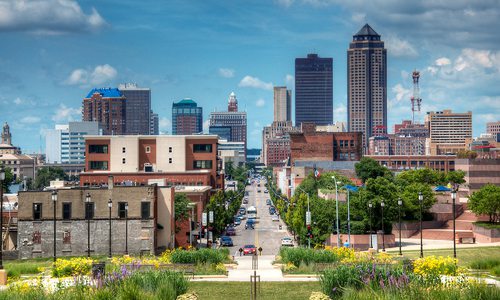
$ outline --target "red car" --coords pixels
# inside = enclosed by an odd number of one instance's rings
[[[228,227],[226,231],[226,235],[229,236],[234,236],[236,235],[236,231],[234,227]]]
[[[255,245],[245,245],[243,249],[243,253],[244,255],[249,254],[254,254],[256,253],[256,249]]]

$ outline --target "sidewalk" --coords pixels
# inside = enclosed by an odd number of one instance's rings
[[[449,240],[439,240],[423,239],[422,242],[424,250],[437,249],[453,249],[453,241]],[[402,243],[402,251],[415,250],[420,250],[420,239],[410,238],[401,239]],[[500,246],[500,242],[495,243],[486,243],[464,244],[456,244],[457,249],[464,248],[490,247]],[[395,246],[397,247],[386,248],[387,251],[399,251],[399,246]],[[396,244],[398,244],[400,240],[396,239]]]

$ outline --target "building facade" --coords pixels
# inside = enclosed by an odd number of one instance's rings
[[[286,86],[275,86],[274,89],[274,121],[285,122],[292,121],[292,111],[291,102],[292,104],[291,95],[291,90],[288,90]]]
[[[384,134],[387,133],[387,53],[380,35],[373,30],[367,23],[359,32],[355,34],[347,52],[348,102],[347,112],[348,114],[348,132],[363,132],[363,146],[367,147],[371,136]]]
[[[478,190],[482,187],[487,184],[492,184],[500,186],[500,159],[457,159],[455,165],[455,169],[464,171],[465,173],[464,179],[466,180],[466,186],[469,190],[470,194],[471,193]]]
[[[453,112],[450,110],[442,110],[444,111],[432,112],[428,112],[425,119],[426,125],[429,130],[429,137],[426,142],[426,154],[431,155],[456,154],[458,151],[468,149],[472,141],[472,112],[460,113]]]
[[[226,140],[222,140],[220,139],[218,143],[218,155],[222,162],[222,169],[226,170],[226,164],[230,162],[236,167],[244,165],[245,161],[245,146],[243,142],[230,142]]]
[[[414,169],[427,168],[435,170],[442,171],[446,172],[455,170],[455,162],[456,156],[452,155],[369,155],[365,156],[375,160],[381,165],[386,167],[394,172],[398,172],[406,170]]]
[[[203,114],[202,107],[198,107],[196,102],[191,99],[184,99],[180,101],[172,104],[172,135],[185,135],[198,134],[203,132]]]
[[[159,129],[159,118],[158,114],[151,111],[150,129],[150,135],[158,135],[160,134]]]
[[[105,135],[121,135],[126,134],[126,98],[118,88],[93,88],[83,100],[83,115],[82,120],[90,122],[94,121],[99,123]]]
[[[85,135],[102,135],[102,130],[97,122],[70,122],[66,125],[56,125],[54,129],[50,129],[46,131],[46,163],[53,164],[85,164]]]
[[[141,88],[133,83],[127,83],[123,84],[120,84],[118,88],[126,99],[126,134],[131,135],[145,135],[152,134],[150,131],[151,105],[151,89],[147,88]]]
[[[22,154],[21,149],[18,147],[12,145],[12,136],[9,125],[5,123],[2,129],[0,148],[0,164],[6,167],[11,169],[14,176],[14,180],[21,180],[26,178],[30,178],[34,179],[36,170],[36,159],[28,155]]]
[[[299,127],[301,123],[306,122],[314,123],[318,125],[327,125],[333,123],[333,58],[321,58],[316,54],[308,54],[306,58],[295,58],[295,124]]]
[[[369,138],[369,144],[368,151],[369,155],[425,155],[425,151],[426,137],[402,136],[395,134],[391,134],[383,136],[374,136]]]
[[[499,135],[500,135],[500,121],[495,121],[497,122],[488,122],[486,126],[486,133],[494,135],[495,137]]]
[[[280,166],[284,164],[284,161],[290,157],[290,141],[289,132],[300,132],[300,128],[293,126],[291,121],[283,122],[275,121],[269,126],[264,126],[262,134],[262,143],[261,162],[268,166]]]

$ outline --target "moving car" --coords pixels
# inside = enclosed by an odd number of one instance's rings
[[[226,231],[227,236],[234,236],[236,235],[236,231],[234,227],[228,227]]]
[[[243,248],[243,255],[250,254],[254,254],[256,253],[256,249],[255,245],[245,245]]]
[[[271,205],[271,200],[269,199],[267,199],[266,202],[267,205]]]
[[[281,246],[289,246],[293,247],[294,246],[293,241],[290,237],[283,237],[281,240]]]
[[[268,193],[268,192],[267,188],[265,191],[264,189],[264,193]]]
[[[241,224],[241,218],[237,217],[235,217],[233,222],[236,226]]]
[[[246,221],[245,228],[246,229],[254,229],[255,223],[254,219],[249,219]]]
[[[272,219],[271,217],[272,221],[279,221],[279,217],[276,215],[272,215]]]
[[[231,237],[227,236],[221,236],[220,241],[220,245],[223,246],[227,246],[232,247],[233,245],[233,241]]]

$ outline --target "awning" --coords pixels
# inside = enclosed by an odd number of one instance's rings
[[[451,191],[451,189],[444,186],[438,186],[434,188],[434,191],[438,192],[442,192]]]

